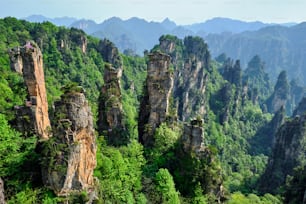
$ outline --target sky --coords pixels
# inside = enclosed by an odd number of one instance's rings
[[[267,23],[272,23],[299,22],[306,21],[306,0],[0,0],[0,18],[11,16],[18,18],[23,18],[35,14],[37,14],[52,18],[68,16],[80,19],[91,19],[99,23],[109,18],[114,16],[126,19],[133,17],[137,17],[145,19],[148,21],[155,21],[160,22],[167,17],[180,25],[183,25],[202,22],[215,17],[224,17],[246,21],[261,21]]]

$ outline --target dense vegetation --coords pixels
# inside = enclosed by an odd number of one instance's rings
[[[266,136],[273,115],[264,111],[263,105],[271,93],[271,86],[264,71],[263,64],[257,55],[250,62],[245,74],[241,70],[239,60],[235,63],[230,59],[209,62],[209,66],[205,71],[208,76],[207,89],[205,93],[206,107],[206,114],[198,117],[204,118],[205,144],[208,148],[210,157],[198,159],[194,154],[184,154],[181,150],[180,138],[182,134],[182,123],[163,123],[155,130],[153,147],[146,148],[138,142],[137,122],[139,101],[143,93],[143,86],[146,75],[146,57],[119,54],[123,62],[122,99],[129,139],[129,144],[116,147],[108,146],[102,134],[97,137],[98,148],[95,175],[99,180],[98,191],[99,203],[213,203],[217,201],[216,195],[209,190],[215,188],[218,183],[223,183],[225,191],[224,202],[231,203],[282,203],[282,196],[291,197],[300,196],[291,186],[305,186],[305,179],[300,172],[305,172],[305,167],[299,167],[285,188],[286,192],[277,192],[277,195],[266,194],[260,195],[257,188],[257,181],[265,169],[271,146],[260,148],[272,139],[273,135]],[[0,169],[0,177],[4,180],[7,203],[55,203],[69,200],[72,203],[85,203],[88,198],[86,194],[72,195],[68,198],[56,197],[53,192],[43,187],[40,172],[40,159],[36,149],[38,141],[35,135],[23,135],[14,129],[14,106],[23,104],[26,94],[22,77],[10,70],[9,56],[6,50],[15,46],[24,45],[27,40],[34,40],[42,49],[44,60],[44,67],[49,107],[57,100],[65,89],[60,88],[75,82],[84,88],[96,121],[99,94],[103,81],[104,62],[100,52],[100,40],[86,35],[83,31],[71,28],[57,27],[50,23],[31,23],[10,18],[0,19]],[[178,43],[177,56],[191,57],[184,54],[189,52],[189,43],[196,39],[199,50],[204,50],[206,54],[203,58],[209,55],[207,45],[199,38],[186,38],[184,42],[172,36],[162,36]],[[245,93],[244,84],[249,84],[249,90]],[[83,50],[84,38],[86,38],[86,51]],[[238,75],[230,78],[233,69]],[[254,93],[260,97],[253,101]]]

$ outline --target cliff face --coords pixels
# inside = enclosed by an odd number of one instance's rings
[[[242,74],[240,65],[240,61],[238,59],[234,64],[233,61],[229,58],[225,63],[224,65],[222,74],[223,78],[232,84],[235,84],[237,88],[240,88],[242,84]]]
[[[275,137],[274,148],[273,146],[272,154],[269,159],[267,168],[261,180],[260,185],[260,190],[263,192],[269,192],[276,193],[279,187],[285,184],[286,178],[287,176],[292,175],[295,167],[299,166],[302,162],[306,160],[305,156],[306,148],[306,114],[301,116],[297,116],[291,120],[284,123],[278,130]]]
[[[155,130],[162,122],[166,121],[169,111],[170,102],[170,98],[172,93],[173,85],[173,74],[170,68],[170,56],[159,52],[154,52],[149,54],[148,71],[146,82],[145,93],[143,98],[141,102],[139,117],[139,136],[140,142],[146,146],[149,146],[153,144],[153,135]]]
[[[0,177],[0,203],[2,204],[6,204],[5,200],[4,191],[4,183],[2,179]]]
[[[101,135],[105,133],[109,143],[112,144],[118,144],[126,142],[128,138],[124,131],[126,131],[124,121],[124,115],[122,106],[121,95],[121,89],[120,80],[122,73],[121,69],[114,69],[110,64],[106,64],[104,71],[104,84],[101,91],[100,95],[99,104],[99,113],[98,124],[99,132]]]
[[[265,71],[265,65],[264,63],[258,55],[256,55],[249,61],[246,70],[244,71],[243,78],[244,83],[248,84],[250,93],[250,97],[252,100],[253,104],[256,104],[260,99],[260,103],[264,102],[262,100],[270,95],[272,91],[270,80],[268,75]]]
[[[304,97],[300,102],[298,106],[294,111],[293,114],[293,116],[297,116],[304,115],[306,112],[306,97]]]
[[[122,69],[122,61],[120,56],[119,53],[118,48],[110,41],[105,39],[100,41],[98,49],[102,56],[104,61],[108,63],[112,64],[112,66],[116,69]]]
[[[195,37],[186,37],[183,42],[175,37],[173,36],[164,36],[160,38],[160,49],[171,56],[175,71],[174,80],[174,97],[178,102],[178,115],[180,119],[184,121],[187,120],[196,114],[200,115],[204,115],[205,111],[205,99],[204,95],[208,78],[204,71],[209,67],[210,55],[208,49],[207,51],[207,46],[201,38]]]
[[[48,139],[50,130],[50,122],[48,112],[48,106],[45,85],[42,54],[38,46],[33,42],[27,42],[26,46],[14,48],[15,49],[10,50],[11,67],[18,72],[23,74],[23,77],[28,91],[28,95],[26,103],[26,107],[19,107],[24,110],[20,112],[30,113],[30,124],[35,131],[41,139]]]
[[[104,84],[101,90],[99,101],[99,108],[98,125],[99,133],[106,136],[109,144],[116,145],[124,144],[128,141],[128,137],[125,126],[124,121],[124,114],[122,106],[122,100],[120,79],[121,79],[123,69],[122,64],[122,60],[119,54],[118,50],[113,43],[107,40],[101,40],[99,46],[99,50],[105,62],[110,63],[105,65],[104,72]]]
[[[45,154],[43,172],[43,180],[46,186],[50,187],[58,195],[68,195],[72,192],[79,192],[85,190],[90,193],[93,189],[94,183],[93,171],[96,166],[96,147],[94,131],[93,127],[92,114],[87,101],[83,93],[73,92],[67,92],[61,97],[61,101],[55,103],[55,113],[53,127],[53,132],[54,136],[45,144],[44,153]]]
[[[287,75],[285,71],[284,71],[279,74],[277,82],[274,88],[274,91],[270,98],[269,98],[267,102],[268,110],[269,112],[274,113],[278,111],[282,106],[287,107],[287,103],[289,100],[289,94],[290,88],[289,83],[287,77]]]
[[[202,151],[204,151],[204,136],[203,121],[201,120],[192,120],[190,124],[185,124],[184,127],[184,131],[181,140],[183,144],[183,148],[186,153],[194,152],[197,154],[198,154]]]

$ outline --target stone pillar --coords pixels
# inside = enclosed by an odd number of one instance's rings
[[[25,46],[12,49],[8,52],[10,53],[11,65],[17,72],[22,73],[27,88],[28,94],[27,100],[25,105],[27,109],[31,109],[32,115],[28,117],[34,120],[30,121],[33,128],[38,136],[42,139],[48,139],[50,136],[50,122],[48,112],[48,106],[46,92],[44,75],[43,66],[43,59],[42,54],[39,48],[33,41],[27,42]]]
[[[148,55],[149,57],[147,77],[145,90],[146,94],[143,99],[140,110],[139,119],[139,129],[140,141],[145,145],[152,145],[153,141],[153,135],[156,128],[163,122],[165,122],[169,112],[170,98],[172,94],[173,84],[173,70],[170,69],[170,56],[159,52],[155,52]]]
[[[55,112],[53,128],[54,135],[50,140],[46,142],[45,150],[45,161],[43,169],[43,175],[45,184],[51,188],[59,196],[66,196],[73,192],[80,192],[84,190],[89,193],[94,191],[94,181],[93,172],[96,165],[96,146],[92,114],[87,101],[83,93],[73,91],[66,93],[61,97],[61,101],[55,103]]]

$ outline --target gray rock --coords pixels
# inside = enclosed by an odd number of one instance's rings
[[[61,100],[55,103],[55,114],[53,124],[53,138],[49,140],[45,150],[45,162],[43,170],[43,180],[46,186],[50,187],[59,196],[66,196],[73,192],[80,192],[85,190],[89,193],[94,192],[94,182],[93,171],[96,166],[96,146],[92,114],[87,101],[83,93],[73,92],[69,92],[62,95]]]

